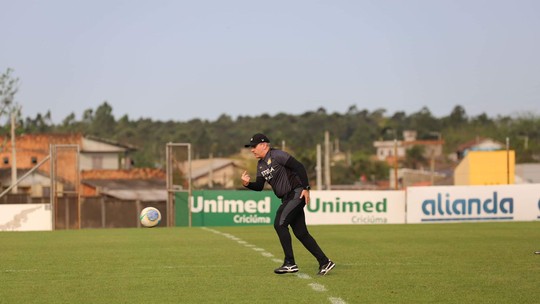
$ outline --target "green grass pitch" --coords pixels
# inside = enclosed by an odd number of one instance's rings
[[[310,226],[310,231],[327,254],[338,265],[326,277],[315,276],[318,266],[314,258],[294,239],[296,261],[300,268],[299,274],[275,275],[272,270],[279,265],[283,253],[272,226],[242,227],[120,229],[45,232],[0,232],[0,303],[538,303],[540,299],[540,255],[533,254],[540,249],[540,222],[504,223],[486,223],[395,225],[356,225]]]

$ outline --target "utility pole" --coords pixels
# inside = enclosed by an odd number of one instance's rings
[[[209,166],[208,183],[207,183],[209,188],[211,189],[213,188],[214,170],[214,162],[213,153],[210,153],[209,156]]]
[[[325,183],[325,190],[331,190],[331,186],[330,167],[330,150],[329,133],[327,130],[325,133]]]
[[[398,155],[397,142],[397,138],[394,138],[394,159],[395,157],[394,164],[394,174],[395,190],[398,190]]]
[[[15,185],[17,181],[17,168],[16,153],[16,149],[15,128],[16,126],[15,121],[16,117],[16,113],[14,110],[11,114],[11,138],[12,152],[11,173],[11,185]],[[14,186],[12,190],[15,195],[18,191],[18,187]]]
[[[510,184],[510,157],[509,148],[510,144],[509,141],[509,137],[506,137],[506,145],[507,163],[507,184]]]
[[[322,152],[321,145],[319,144],[317,144],[316,149],[317,158],[316,171],[316,182],[317,190],[322,190],[322,163],[321,156]]]
[[[430,163],[430,170],[431,174],[430,175],[430,185],[433,186],[434,184],[434,173],[435,169],[434,150],[431,150]]]

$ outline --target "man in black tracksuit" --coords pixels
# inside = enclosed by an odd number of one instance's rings
[[[274,222],[274,227],[277,233],[285,255],[284,264],[273,271],[278,274],[298,272],[298,267],[295,262],[291,237],[288,226],[292,228],[294,234],[311,254],[316,258],[320,265],[318,275],[326,275],[336,265],[324,253],[315,240],[308,232],[305,220],[304,206],[309,202],[309,192],[310,188],[306,171],[303,165],[286,152],[271,148],[269,139],[264,134],[256,133],[245,146],[250,148],[255,157],[259,159],[257,166],[257,176],[255,182],[250,182],[251,178],[245,170],[241,177],[244,187],[260,192],[264,187],[265,182],[270,184],[276,196],[282,200],[282,204],[278,208]]]

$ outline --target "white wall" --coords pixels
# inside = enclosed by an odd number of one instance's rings
[[[50,204],[0,204],[0,231],[48,231],[52,230],[52,214],[50,208]]]
[[[91,153],[85,153],[80,155],[80,170],[102,169],[115,170],[119,169],[119,155],[115,153],[101,153],[97,154]],[[95,168],[93,164],[93,156],[98,156],[102,157],[102,168]]]

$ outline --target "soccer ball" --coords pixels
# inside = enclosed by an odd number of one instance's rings
[[[140,216],[140,222],[143,226],[148,227],[154,227],[158,225],[160,223],[161,219],[161,215],[158,209],[157,209],[153,207],[146,207],[141,211]]]

